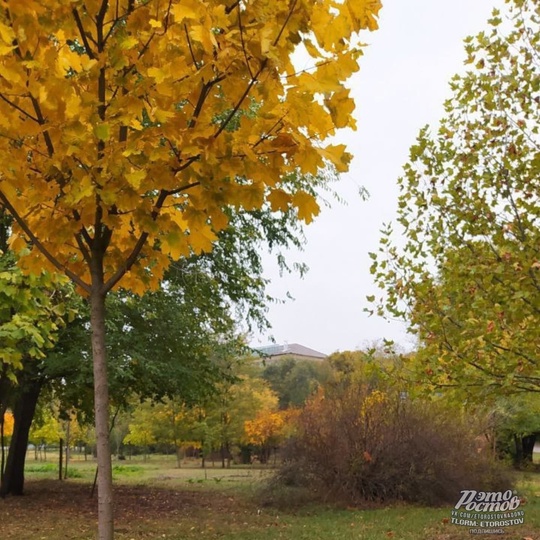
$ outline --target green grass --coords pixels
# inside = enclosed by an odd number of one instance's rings
[[[36,473],[53,473],[57,475],[58,471],[58,465],[53,463],[49,463],[29,464],[27,462],[25,469],[25,473],[29,474]]]
[[[40,475],[41,477],[46,476],[57,478],[58,476],[58,465],[51,463],[40,463],[42,464],[26,465],[25,472],[26,476]],[[80,471],[76,468],[68,467],[67,474],[68,478],[84,478]]]

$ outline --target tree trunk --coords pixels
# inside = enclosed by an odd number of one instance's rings
[[[95,420],[97,451],[98,475],[98,540],[112,540],[114,536],[112,475],[111,454],[109,439],[109,402],[107,364],[105,340],[105,295],[102,291],[103,281],[102,269],[98,268],[92,272],[92,290],[90,299],[94,380]]]
[[[531,465],[533,461],[533,453],[537,435],[535,434],[526,436],[514,435],[515,450],[513,462],[514,462],[514,467],[521,468]]]
[[[61,482],[63,478],[62,474],[63,468],[63,448],[64,442],[62,438],[60,438],[59,441],[59,453],[58,470],[58,474],[59,474],[58,478]]]
[[[5,471],[0,488],[0,496],[4,497],[9,494],[18,495],[23,495],[24,487],[24,467],[28,445],[29,433],[42,385],[41,380],[34,380],[27,382],[21,382],[20,394],[13,411],[14,422],[13,433],[9,448]]]
[[[2,484],[3,480],[5,464],[5,451],[4,428],[4,419],[5,411],[0,401],[0,455],[1,453],[0,462],[0,485]]]
[[[66,432],[65,453],[65,464],[64,479],[66,479],[67,481],[68,476],[68,472],[70,453],[70,420],[67,421]]]
[[[4,422],[5,414],[7,410],[8,388],[9,381],[6,374],[7,370],[7,364],[2,364],[2,371],[0,374],[0,455],[1,453],[0,462],[0,485],[2,484],[5,467],[5,457],[6,459],[5,450],[4,427]],[[2,215],[0,210],[0,219]]]
[[[523,456],[523,460],[524,464],[529,465],[533,463],[533,453],[537,435],[533,434],[523,437],[522,440]]]

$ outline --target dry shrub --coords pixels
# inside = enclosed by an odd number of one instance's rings
[[[308,403],[299,419],[298,433],[288,446],[284,463],[277,480],[284,485],[307,486],[331,499],[340,499],[352,504],[364,501],[389,501],[400,500],[431,505],[456,502],[462,489],[474,489],[488,491],[507,490],[510,486],[509,477],[488,452],[480,450],[478,443],[478,425],[473,419],[466,420],[436,404],[406,400],[357,384],[340,390],[335,396],[320,394]]]

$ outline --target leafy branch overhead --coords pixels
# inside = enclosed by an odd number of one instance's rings
[[[267,197],[274,209],[297,208],[299,217],[308,223],[319,210],[312,194],[303,190],[291,193],[280,186],[287,173],[314,174],[328,162],[339,171],[346,171],[350,157],[343,146],[324,143],[339,127],[355,127],[351,114],[354,104],[342,82],[358,69],[359,47],[355,35],[362,28],[375,29],[379,2],[316,2],[312,0],[237,2],[187,0],[180,2],[99,1],[42,3],[41,1],[3,1],[0,19],[0,155],[3,162],[0,184],[0,201],[13,214],[19,226],[12,245],[17,249],[30,239],[52,264],[70,276],[83,290],[90,291],[89,263],[97,252],[106,252],[103,291],[113,288],[127,270],[131,271],[122,285],[138,292],[157,284],[169,259],[208,250],[227,221],[226,206],[256,210]],[[290,56],[302,44],[312,60],[311,67],[298,71]],[[34,269],[43,262],[35,248],[24,264]],[[146,263],[133,266],[140,257]]]
[[[463,386],[485,392],[492,389],[536,391],[540,390],[538,325],[540,314],[540,254],[539,250],[540,204],[540,75],[538,59],[540,54],[540,7],[537,2],[515,0],[505,13],[494,11],[487,31],[466,40],[468,72],[451,80],[452,96],[445,106],[446,114],[435,133],[426,128],[421,131],[400,181],[399,224],[406,237],[402,246],[396,244],[391,228],[384,232],[379,253],[374,255],[373,273],[387,294],[378,307],[379,311],[407,319],[421,343],[417,367],[430,386]]]

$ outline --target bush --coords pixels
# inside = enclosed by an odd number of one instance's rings
[[[298,434],[290,443],[286,451],[284,464],[278,476],[279,483],[292,486],[308,486],[328,498],[341,499],[354,504],[363,501],[385,501],[400,500],[431,505],[456,502],[462,489],[490,491],[507,490],[510,485],[509,477],[479,442],[477,424],[472,420],[467,421],[435,404],[400,399],[360,384],[354,384],[331,395],[319,395],[307,404],[299,419]]]

